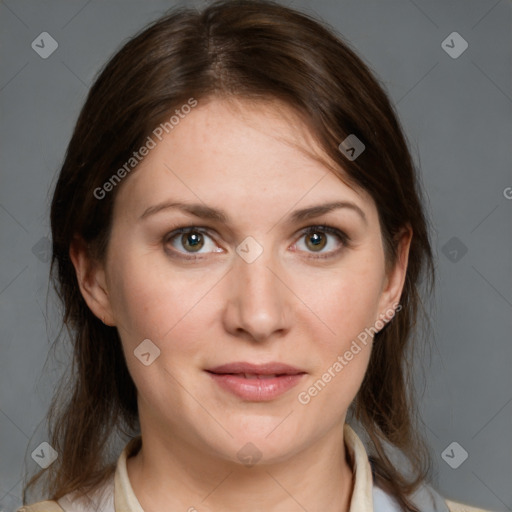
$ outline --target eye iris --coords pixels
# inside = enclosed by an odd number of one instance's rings
[[[196,251],[202,248],[204,244],[202,235],[198,233],[190,232],[191,233],[186,233],[182,235],[182,242],[184,247],[187,248],[187,245],[192,248],[192,251]]]
[[[307,236],[306,242],[307,240],[307,245],[315,250],[322,249],[325,247],[326,242],[325,237],[326,239],[325,235],[320,235],[317,233],[312,233]],[[310,246],[309,242],[312,242],[313,246]]]

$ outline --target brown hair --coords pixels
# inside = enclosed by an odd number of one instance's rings
[[[428,447],[419,432],[412,369],[412,335],[421,307],[419,291],[423,274],[431,292],[434,279],[433,260],[419,182],[399,121],[384,90],[367,66],[331,27],[303,14],[270,1],[242,0],[214,2],[201,11],[179,8],[161,17],[125,44],[105,66],[91,88],[76,125],[55,188],[51,209],[53,248],[50,274],[64,307],[63,320],[73,343],[73,364],[54,397],[48,415],[50,443],[60,455],[55,464],[33,476],[23,490],[24,503],[28,489],[45,474],[50,499],[57,499],[70,492],[88,493],[111,476],[115,465],[105,457],[113,435],[121,434],[129,438],[139,434],[136,389],[126,365],[117,328],[106,326],[90,311],[79,290],[76,274],[68,253],[74,236],[84,239],[94,257],[102,260],[108,243],[114,202],[119,186],[99,201],[93,193],[142,146],[154,127],[192,97],[200,101],[211,97],[238,98],[250,101],[279,99],[300,115],[326,154],[340,167],[332,172],[367,191],[377,205],[388,264],[395,262],[398,233],[409,224],[413,232],[400,312],[376,335],[367,373],[350,409],[371,442],[371,458],[377,483],[393,494],[404,510],[416,510],[408,496],[429,476],[431,463]],[[362,154],[352,162],[337,147],[349,134],[354,134],[367,146]],[[385,451],[385,442],[399,448],[411,464],[410,478],[396,469]]]

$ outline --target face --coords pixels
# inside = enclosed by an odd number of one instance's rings
[[[321,152],[306,129],[291,111],[274,103],[255,105],[212,100],[200,103],[150,151],[136,170],[121,184],[115,202],[112,233],[104,263],[93,266],[79,250],[71,251],[85,299],[95,314],[119,330],[128,367],[138,391],[139,411],[143,434],[169,436],[213,456],[237,462],[250,441],[259,451],[264,462],[280,461],[342,431],[346,413],[361,384],[371,352],[373,332],[382,328],[384,316],[390,318],[402,290],[410,239],[403,239],[398,263],[387,274],[377,209],[370,196],[345,184],[320,161]],[[331,208],[311,210],[338,203]]]

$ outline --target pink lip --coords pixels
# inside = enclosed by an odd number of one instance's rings
[[[220,374],[224,374],[231,373],[229,374],[243,373],[263,375],[276,374],[288,374],[293,375],[301,373],[305,373],[306,372],[292,366],[276,362],[272,362],[261,364],[255,364],[244,362],[234,362],[206,369],[210,372]]]
[[[269,401],[281,395],[298,384],[306,372],[285,364],[273,362],[259,365],[242,362],[236,362],[219,366],[206,370],[208,373],[220,387],[245,400],[254,401]],[[249,374],[252,378],[245,377],[245,374]]]

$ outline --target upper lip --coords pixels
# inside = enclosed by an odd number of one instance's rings
[[[284,374],[289,375],[293,375],[305,373],[304,371],[289,365],[277,362],[270,362],[262,364],[256,364],[245,362],[233,362],[210,368],[205,371],[218,374],[241,374],[264,375],[274,375],[272,374],[280,375]]]

